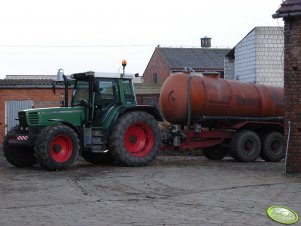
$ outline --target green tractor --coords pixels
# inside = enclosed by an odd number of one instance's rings
[[[33,109],[23,110],[18,113],[19,124],[11,129],[4,138],[3,146],[4,154],[8,162],[18,167],[32,166],[37,163],[43,168],[50,170],[63,170],[75,164],[79,155],[89,162],[94,164],[112,162],[127,166],[144,166],[151,162],[158,154],[161,143],[160,132],[157,121],[163,121],[156,107],[145,105],[137,105],[136,98],[131,76],[123,74],[116,76],[110,76],[92,72],[72,74],[68,80],[64,74],[65,100],[62,107]],[[71,106],[68,106],[68,88],[71,84],[73,88]],[[53,87],[55,93],[55,83]]]

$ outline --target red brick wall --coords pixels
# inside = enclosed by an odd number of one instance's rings
[[[60,102],[62,99],[61,95],[64,95],[64,90],[62,89],[57,89],[55,95],[53,94],[52,89],[0,89],[0,140],[1,144],[3,142],[3,138],[5,134],[5,126],[6,128],[5,121],[5,101],[20,100],[32,100],[33,102],[34,107],[47,107],[60,106]],[[71,91],[70,89],[70,93],[71,95]]]
[[[285,121],[285,134],[287,137],[288,131],[288,120],[292,121],[291,122],[291,132],[290,137],[286,170],[289,173],[301,173],[301,17],[297,17],[289,19],[285,19],[284,35],[285,41],[285,50],[284,59],[285,63],[284,70],[284,77],[285,99],[286,104]]]
[[[157,74],[158,82],[158,84],[163,84],[163,83],[167,78],[170,74],[170,69],[169,65],[165,62],[157,50],[155,50],[154,54],[153,54],[145,71],[143,75],[143,79],[145,84],[152,84],[153,82],[153,75],[156,74]]]

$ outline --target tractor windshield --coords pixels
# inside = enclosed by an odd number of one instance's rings
[[[88,81],[77,81],[74,88],[72,95],[72,106],[79,106],[82,100],[89,100],[89,86]]]

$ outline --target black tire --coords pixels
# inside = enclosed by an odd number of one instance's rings
[[[62,125],[53,126],[45,127],[37,137],[34,148],[36,157],[38,162],[42,168],[49,170],[63,170],[73,165],[78,157],[79,149],[79,141],[77,135],[74,130],[66,126]]]
[[[265,161],[272,162],[277,162],[284,158],[285,156],[285,143],[284,138],[282,134],[278,132],[271,132],[264,137],[263,142],[263,146],[260,155]]]
[[[258,136],[255,132],[247,130],[243,130],[234,135],[231,142],[231,155],[238,159],[239,161],[246,162],[250,162],[254,161],[259,157],[261,149],[261,144],[260,140]]]
[[[119,118],[114,126],[112,134],[110,135],[109,142],[110,151],[112,152],[112,156],[114,160],[118,163],[122,165],[129,166],[143,166],[148,164],[153,161],[158,154],[160,148],[161,140],[160,131],[156,120],[150,115],[144,112],[136,112],[126,113]]]
[[[20,128],[19,126],[15,126],[8,132],[4,139],[3,144],[3,149],[4,155],[7,161],[11,164],[17,167],[29,167],[33,166],[36,162],[36,159],[34,155],[34,151],[33,148],[26,146],[9,144],[9,140],[8,138],[12,135],[16,133],[20,133]]]
[[[112,157],[111,152],[105,153],[95,153],[84,151],[82,151],[81,156],[88,162],[94,164],[111,164],[113,162],[113,158]]]
[[[222,160],[228,153],[228,149],[223,147],[221,146],[223,145],[218,145],[216,146],[202,149],[202,154],[206,157],[211,160]]]

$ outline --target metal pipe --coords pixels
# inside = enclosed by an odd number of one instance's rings
[[[288,124],[288,129],[287,144],[286,148],[285,161],[285,171],[284,169],[285,173],[287,173],[286,170],[287,161],[288,151],[289,143],[290,139],[291,127],[291,122],[289,119]]]
[[[217,120],[224,120],[241,121],[274,121],[282,121],[283,119],[283,117],[245,117],[227,116],[204,116],[206,115],[201,116],[201,118],[202,121]]]
[[[89,91],[89,101],[88,110],[89,108],[88,115],[88,122],[90,126],[91,121],[92,123],[93,113],[94,106],[93,99],[93,79],[95,79],[91,76],[89,76],[89,89],[88,87]]]
[[[68,81],[67,77],[63,74],[64,83],[65,87],[65,105],[64,103],[65,107],[68,107]]]
[[[187,126],[189,129],[191,122],[191,108],[190,93],[191,81],[194,76],[195,76],[195,72],[192,68],[188,67],[187,67],[183,70],[188,71],[190,71],[189,80],[188,78],[187,85]]]

